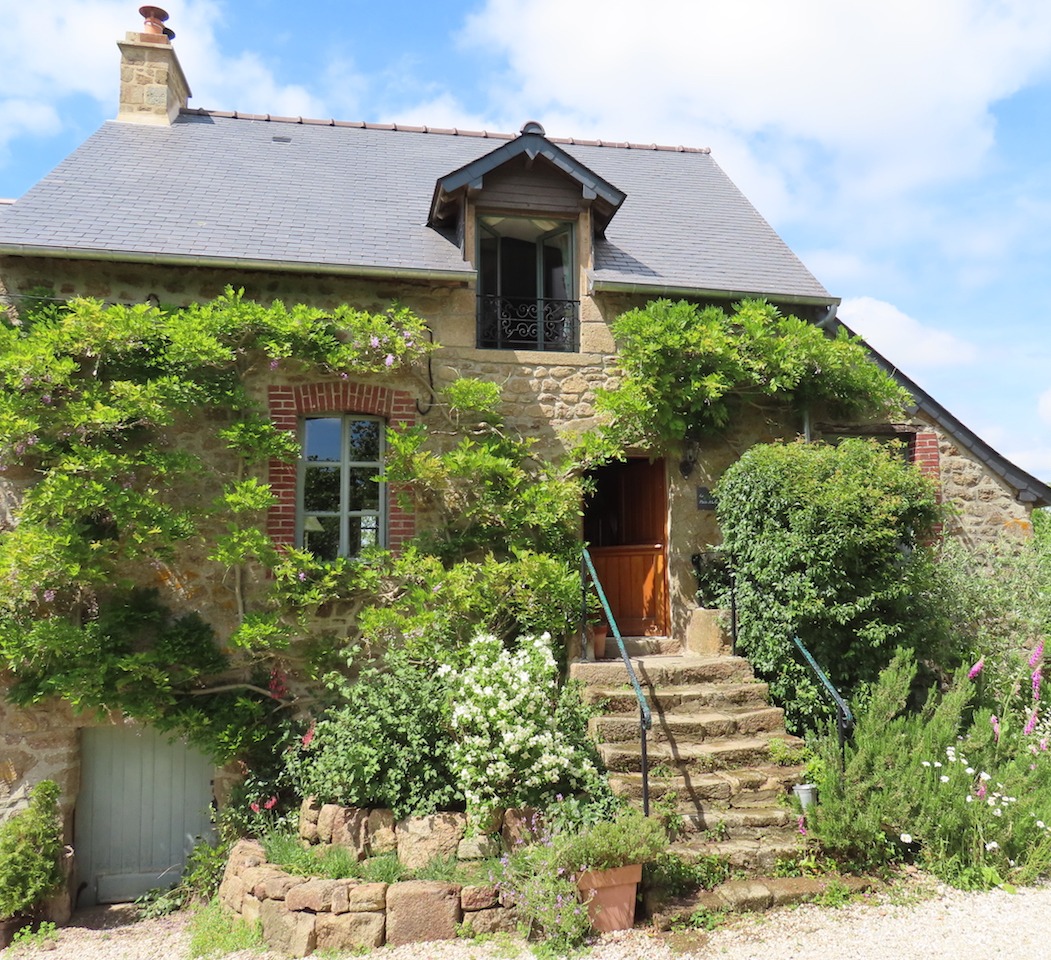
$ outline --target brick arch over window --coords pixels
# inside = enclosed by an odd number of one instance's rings
[[[348,382],[287,386],[271,386],[268,391],[268,405],[271,420],[275,427],[296,434],[300,417],[311,414],[360,414],[382,417],[389,426],[412,426],[416,421],[417,413],[414,399],[410,393],[385,387]],[[297,465],[271,460],[269,464],[269,481],[277,502],[268,512],[267,533],[276,544],[295,544]],[[395,488],[388,484],[387,546],[396,551],[415,534],[415,515],[399,506]]]

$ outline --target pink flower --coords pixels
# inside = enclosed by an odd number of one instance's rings
[[[302,746],[307,747],[311,743],[315,736],[315,725],[313,722],[301,739]]]
[[[270,797],[263,805],[266,810],[271,810],[277,803],[278,797],[277,799],[276,795]]]
[[[1033,672],[1031,676],[1032,684],[1032,693],[1034,701],[1038,701],[1040,697],[1040,688],[1042,677],[1042,669],[1039,665]]]
[[[250,809],[255,813],[260,813],[260,805],[256,802],[252,802],[250,805]]]
[[[1038,663],[1042,660],[1044,649],[1043,641],[1041,640],[1037,645],[1030,657],[1028,662],[1030,667],[1036,667]]]
[[[995,715],[990,715],[990,722],[993,728],[996,741],[997,743],[1000,737],[1001,731],[999,720]]]
[[[985,786],[984,782],[981,782],[975,792],[977,798],[981,799],[985,797],[987,790]]]
[[[984,666],[984,657],[982,657],[972,666],[968,673],[968,678],[973,680],[980,674]]]
[[[798,831],[800,835],[807,835],[807,830],[805,824],[805,816],[797,816],[797,825]]]
[[[1036,726],[1038,714],[1038,708],[1034,707],[1031,713],[1028,721],[1024,729],[1025,736],[1032,734]]]

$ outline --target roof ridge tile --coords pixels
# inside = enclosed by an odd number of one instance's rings
[[[384,123],[282,116],[215,110],[204,108],[183,108],[179,113],[191,116],[201,116],[308,125],[316,125],[396,132],[420,133],[486,139],[513,140],[518,134],[484,130],[480,131],[393,123]],[[610,141],[561,137],[546,137],[550,142],[559,144],[617,149],[647,150],[686,153],[711,154],[711,147],[694,147],[635,143],[627,141]]]

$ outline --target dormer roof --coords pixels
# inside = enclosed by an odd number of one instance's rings
[[[594,172],[577,158],[547,138],[544,128],[533,120],[525,124],[517,137],[438,179],[436,183],[427,225],[442,227],[454,222],[460,211],[466,193],[484,191],[486,176],[522,157],[533,163],[540,159],[579,184],[582,200],[590,205],[596,233],[603,237],[607,225],[626,198],[626,193]]]

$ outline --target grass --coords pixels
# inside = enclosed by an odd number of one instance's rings
[[[254,925],[223,912],[218,900],[214,899],[194,912],[190,925],[191,933],[189,952],[190,958],[206,958],[243,950],[262,950],[266,947],[259,924]]]

